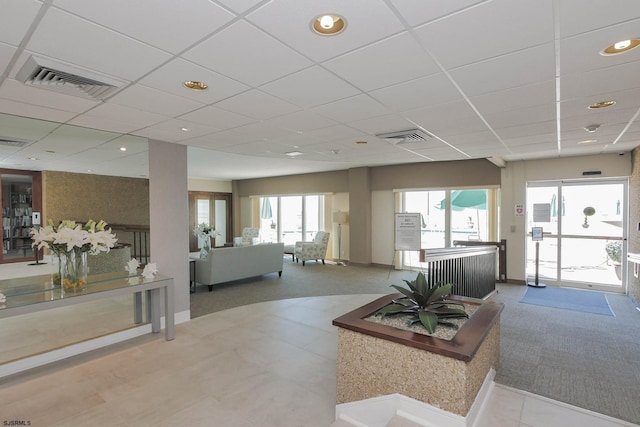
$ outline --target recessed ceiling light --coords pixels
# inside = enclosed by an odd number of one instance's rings
[[[119,150],[123,152],[127,151],[127,148],[125,147],[120,147]]]
[[[588,144],[597,142],[597,140],[593,139],[589,139],[587,140],[583,140],[578,142],[578,144]]]
[[[303,154],[303,152],[297,151],[286,152],[285,154],[290,157],[295,157],[299,156]]]
[[[92,172],[92,170],[91,169],[87,169],[87,172]]]
[[[344,30],[346,26],[346,21],[341,16],[333,14],[326,14],[315,17],[311,24],[313,31],[320,35],[326,35],[326,36],[338,34]]]
[[[46,150],[47,153],[56,153],[56,151],[52,150]]]
[[[604,56],[608,56],[620,54],[626,52],[635,48],[640,45],[640,39],[626,39],[628,40],[623,40],[615,43],[607,47],[599,53]]]
[[[34,157],[29,157],[28,160],[34,161],[39,160],[38,158]]]
[[[355,144],[359,145],[363,145],[369,143],[366,141],[356,141]]]
[[[584,128],[585,131],[589,133],[594,133],[599,129],[600,125],[596,124],[592,124],[594,125],[589,125]]]
[[[599,102],[594,103],[588,106],[589,109],[596,109],[609,107],[615,104],[616,102],[617,101],[610,100],[609,101],[605,101]]]
[[[186,127],[182,127],[180,130],[184,132],[190,132],[191,130],[191,129]]]
[[[187,88],[192,90],[199,91],[205,90],[209,87],[208,86],[207,84],[203,82],[193,81],[186,81],[182,84]]]

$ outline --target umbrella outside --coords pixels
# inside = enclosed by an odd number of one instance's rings
[[[456,190],[451,193],[451,204],[453,210],[461,210],[468,208],[486,209],[487,197],[487,190]],[[446,199],[443,199],[437,207],[441,209],[446,209]]]
[[[268,198],[263,198],[262,201],[261,214],[261,218],[264,219],[271,219],[272,217],[272,209],[270,201]]]

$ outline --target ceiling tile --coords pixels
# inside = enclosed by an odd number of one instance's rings
[[[586,72],[598,69],[609,67],[620,64],[639,60],[639,56],[632,51],[623,54],[604,56],[598,53],[603,49],[616,42],[638,36],[638,28],[640,28],[640,19],[636,20],[569,38],[560,40],[560,49],[562,60],[560,66],[560,74],[563,75]]]
[[[272,119],[272,124],[275,126],[286,129],[303,132],[337,125],[336,121],[308,110],[302,110],[304,111],[299,111]]]
[[[205,104],[213,103],[239,93],[248,89],[248,86],[244,85],[210,70],[181,59],[175,59],[152,72],[152,73],[141,79],[139,83],[153,88]],[[203,91],[197,91],[186,88],[182,83],[186,81],[194,81],[203,82],[208,85],[208,89]]]
[[[324,63],[327,68],[348,81],[360,89],[368,91],[404,82],[439,72],[439,68],[409,33],[405,32],[376,43],[346,54]]]
[[[394,6],[401,14],[404,19],[412,26],[432,21],[445,16],[462,10],[468,7],[484,2],[484,0],[448,0],[444,2],[437,0],[424,0],[417,2],[414,0],[390,0]]]
[[[405,116],[414,123],[431,133],[441,136],[470,133],[472,132],[486,130],[486,126],[469,106],[466,102],[460,101],[423,108],[410,111],[404,113]]]
[[[640,2],[633,0],[618,0],[592,1],[586,2],[582,0],[563,0],[558,3],[558,12],[560,37],[563,38],[611,25],[627,21],[632,17],[636,17],[640,16]],[[634,32],[632,37],[638,37],[637,32]]]
[[[238,81],[251,86],[256,86],[277,79],[311,65],[310,61],[265,33],[245,22],[239,21],[196,46],[182,55],[182,57],[226,76],[232,76]],[[258,66],[260,72],[255,71]]]
[[[553,44],[546,44],[488,60],[458,68],[450,72],[453,79],[457,82],[464,93],[469,97],[475,96],[497,91],[553,80],[555,76],[555,50]]]
[[[568,75],[560,77],[562,100],[568,100],[573,98],[592,97],[593,100],[587,103],[587,106],[594,102],[605,101],[611,99],[606,95],[609,93],[622,91],[640,87],[640,82],[637,78],[640,73],[640,60],[634,62],[622,64],[589,72]],[[607,99],[597,99],[603,97]]]
[[[482,95],[470,97],[470,100],[473,104],[483,116],[494,113],[503,112],[507,112],[516,109],[545,105],[549,108],[554,108],[555,103],[556,85],[555,80],[549,80],[539,83],[535,83],[530,85],[520,86],[499,91],[491,92]]]
[[[254,118],[260,120],[267,119],[294,112],[300,109],[289,103],[279,99],[261,91],[256,90],[252,90],[218,102],[215,106],[228,111]]]
[[[273,82],[262,86],[260,89],[270,94],[301,107],[311,107],[346,98],[361,93],[358,89],[325,70],[317,66],[315,66],[296,73]]]
[[[372,117],[380,116],[388,114],[389,110],[382,105],[377,101],[366,95],[362,94],[312,108],[313,111],[342,123],[346,123]]]
[[[61,124],[53,122],[41,120],[32,120],[28,118],[21,117],[2,114],[0,117],[0,136],[12,138],[17,138],[22,140],[35,141],[40,140],[57,128]]]
[[[0,28],[0,42],[8,43],[14,46],[20,45],[30,26],[42,6],[42,2],[33,0],[4,0],[2,3],[2,13],[4,17],[9,19],[4,19]]]
[[[77,117],[72,121],[86,123],[94,121],[97,123],[104,121],[104,123],[112,123],[116,126],[123,126],[128,129],[133,130],[143,128],[167,120],[168,116],[152,113],[151,112],[109,102],[104,103]]]
[[[499,129],[505,127],[512,127],[534,123],[547,122],[554,122],[556,117],[556,109],[554,103],[548,103],[543,105],[528,108],[514,109],[497,113],[487,114],[483,116],[484,118],[493,129]]]
[[[17,50],[16,48],[7,44],[0,43],[0,65],[0,76],[5,72],[5,66],[8,67],[12,58]]]
[[[214,127],[221,129],[229,129],[255,122],[256,120],[242,115],[236,114],[219,108],[208,106],[177,117],[178,119]]]
[[[178,53],[208,35],[233,19],[235,15],[212,2],[207,0],[190,0],[188,6],[172,0],[137,0],[133,2],[128,0],[110,0],[108,5],[109,13],[89,2],[81,0],[55,0],[55,6],[82,17],[88,20],[105,26],[132,38],[172,53]]]
[[[514,52],[527,48],[553,42],[554,38],[554,29],[553,0],[530,1],[526,0],[493,0],[415,29],[415,33],[425,46],[445,68],[449,69]]]
[[[64,123],[66,122],[76,115],[76,113],[59,110],[51,108],[37,106],[25,103],[0,98],[0,113],[4,113],[44,120],[52,121],[60,123]]]
[[[217,0],[217,2],[227,7],[237,13],[242,14],[265,0]]]
[[[51,57],[63,62],[127,80],[134,80],[142,76],[151,69],[168,60],[170,55],[157,49],[57,9],[51,8],[44,17],[27,45],[28,50]]]
[[[168,142],[179,142],[202,136],[211,134],[220,130],[214,127],[206,126],[193,123],[188,125],[189,131],[183,131],[182,128],[185,127],[185,122],[180,120],[171,119],[161,123],[159,123],[137,131],[136,134],[156,140],[160,140]]]
[[[2,98],[28,104],[71,112],[79,113],[87,110],[99,104],[99,101],[91,100],[80,97],[72,96],[49,90],[35,87],[27,86],[22,83],[12,79],[5,79],[0,86],[0,98]]]
[[[431,105],[455,101],[462,100],[462,96],[445,74],[437,74],[404,83],[373,91],[369,94],[384,105],[396,111],[405,111],[415,109],[425,105],[425,100]]]
[[[320,2],[312,0],[282,0],[270,2],[249,15],[247,19],[304,55],[316,61],[322,61],[385,38],[404,30],[402,24],[382,0],[351,0],[346,2],[339,0],[327,0]],[[337,14],[346,18],[347,26],[343,32],[333,37],[318,36],[311,28],[311,23],[314,18],[325,13]]]
[[[166,116],[173,117],[183,114],[202,107],[202,103],[151,88],[139,84],[128,87],[110,98],[108,102],[158,114]]]

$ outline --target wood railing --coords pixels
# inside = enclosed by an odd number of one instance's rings
[[[427,264],[426,276],[430,283],[453,283],[452,294],[476,298],[483,298],[495,291],[496,275],[496,254],[499,249],[494,246],[459,247],[420,250],[420,262]]]

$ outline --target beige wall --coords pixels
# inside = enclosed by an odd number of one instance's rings
[[[230,181],[211,180],[201,179],[188,179],[188,190],[191,191],[216,192],[225,193],[232,193],[232,182]]]
[[[424,189],[433,188],[460,188],[472,186],[481,187],[500,186],[500,168],[485,159],[443,162],[429,162],[377,167],[371,168],[371,190],[387,190],[420,188]]]
[[[251,226],[250,205],[249,196],[257,196],[318,193],[333,194],[346,194],[347,200],[339,198],[336,206],[331,207],[332,211],[342,210],[349,211],[349,225],[343,228],[342,258],[357,263],[367,264],[372,263],[390,264],[393,256],[389,256],[389,250],[393,253],[393,216],[395,204],[381,206],[381,201],[393,200],[393,190],[401,189],[430,188],[493,187],[500,186],[501,170],[486,159],[445,162],[429,162],[401,165],[359,168],[342,171],[286,176],[269,178],[234,181],[234,218],[236,226],[235,232],[236,236],[243,227]],[[331,232],[333,237],[337,236],[335,227],[331,225],[331,215],[327,215],[327,231]],[[337,240],[332,238],[331,247],[337,258]],[[379,192],[374,200],[372,194]]]

